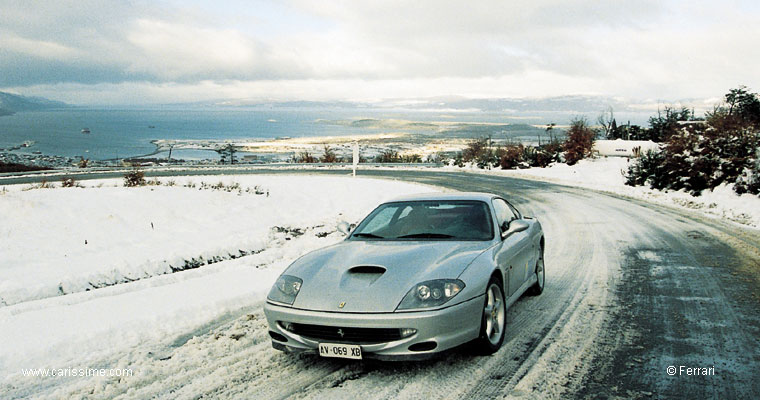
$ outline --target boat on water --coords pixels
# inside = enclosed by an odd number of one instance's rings
[[[81,133],[86,134],[90,134],[91,132],[89,128],[83,128],[81,131]]]

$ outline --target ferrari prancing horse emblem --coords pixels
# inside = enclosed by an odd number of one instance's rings
[[[344,301],[345,302],[341,302],[338,306],[338,308],[342,309],[345,306],[346,302]]]

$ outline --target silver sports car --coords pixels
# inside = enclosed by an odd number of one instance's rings
[[[525,292],[536,295],[542,293],[545,281],[543,230],[538,220],[524,216],[508,202],[499,196],[483,193],[437,193],[400,198],[380,205],[350,232],[342,242],[307,254],[290,265],[278,279],[268,295],[264,310],[268,321],[273,347],[285,351],[310,351],[325,357],[397,359],[420,359],[472,341],[481,353],[490,354],[498,350],[503,343],[507,309]]]

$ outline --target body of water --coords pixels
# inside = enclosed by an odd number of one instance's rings
[[[13,115],[0,117],[0,148],[6,149],[28,141],[35,141],[34,146],[20,150],[26,152],[38,151],[43,154],[77,158],[82,157],[97,160],[125,158],[150,154],[156,150],[151,140],[164,139],[222,140],[229,139],[272,139],[280,137],[303,137],[371,134],[386,131],[378,128],[318,123],[317,120],[343,120],[361,118],[400,119],[423,121],[497,122],[511,124],[544,124],[548,122],[566,123],[572,116],[566,113],[534,114],[530,116],[512,116],[494,113],[455,113],[359,109],[285,109],[257,107],[253,108],[183,109],[160,108],[156,109],[91,109],[79,108],[17,113]],[[175,158],[217,158],[216,154],[210,151],[180,151],[173,153]],[[473,133],[473,138],[483,134],[482,130]],[[82,133],[82,129],[89,129],[90,133]]]
[[[325,113],[311,112],[244,110],[120,110],[64,109],[50,111],[20,112],[10,116],[0,117],[0,149],[19,145],[28,139],[37,143],[24,151],[39,151],[44,154],[71,157],[81,157],[100,160],[129,157],[148,154],[156,150],[151,140],[162,139],[190,139],[203,140],[238,139],[264,139],[288,136],[293,137],[354,134],[362,129],[314,123],[319,118],[325,118]],[[90,133],[82,133],[82,129],[89,129]],[[186,157],[194,152],[183,152]]]

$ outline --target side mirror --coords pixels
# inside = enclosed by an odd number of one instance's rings
[[[505,239],[515,233],[524,231],[528,229],[530,225],[527,221],[520,219],[515,219],[510,222],[507,229],[502,232],[502,239]]]
[[[349,224],[348,222],[342,221],[338,223],[337,228],[338,231],[347,236],[350,232],[352,228]]]

